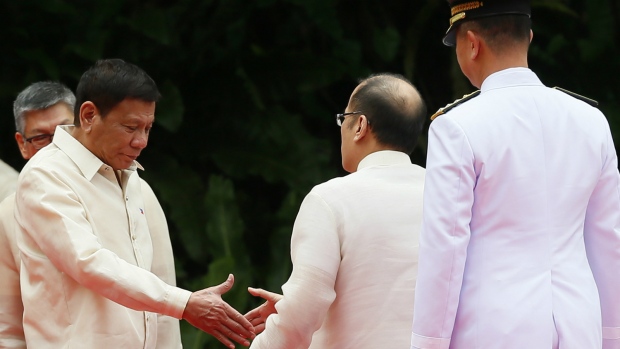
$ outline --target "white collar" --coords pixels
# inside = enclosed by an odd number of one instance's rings
[[[358,165],[357,169],[358,171],[368,167],[377,166],[402,165],[407,164],[411,164],[410,156],[400,151],[386,150],[381,151],[373,152],[362,159]]]
[[[86,178],[90,181],[100,168],[109,166],[104,163],[89,150],[85,146],[72,136],[72,133],[76,126],[68,125],[57,125],[55,132],[54,137],[52,142],[72,160],[80,169],[85,178]],[[138,168],[144,170],[138,162],[134,160],[133,164],[125,171],[134,171]]]
[[[520,67],[510,68],[499,71],[492,74],[487,77],[482,84],[480,89],[482,93],[489,91],[489,90],[516,86],[543,86],[543,84],[534,72],[528,68]]]

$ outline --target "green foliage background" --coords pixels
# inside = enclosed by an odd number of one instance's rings
[[[1,2],[0,9],[0,30],[2,50],[0,64],[0,157],[19,170],[24,164],[13,139],[12,102],[19,91],[36,80],[59,80],[74,90],[82,73],[98,58],[122,58],[143,67],[158,83],[164,97],[157,109],[156,122],[150,141],[140,160],[147,170],[142,175],[156,191],[167,215],[176,258],[179,286],[195,290],[224,282],[228,273],[235,273],[235,288],[224,298],[243,313],[259,303],[245,291],[248,284],[278,291],[290,274],[289,245],[290,231],[300,202],[313,185],[344,173],[340,166],[339,133],[333,115],[343,110],[358,79],[379,71],[404,74],[421,90],[431,112],[474,89],[459,71],[453,51],[440,43],[448,24],[449,10],[444,1],[360,0],[251,0],[106,1],[22,0]],[[619,77],[620,7],[614,0],[533,0],[534,41],[530,53],[530,66],[547,85],[562,87],[598,100],[612,127],[616,141],[620,145],[620,101]],[[183,323],[183,340],[186,348],[222,348],[221,343]],[[426,140],[423,136],[412,160],[424,166]]]

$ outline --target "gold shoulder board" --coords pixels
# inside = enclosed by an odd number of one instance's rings
[[[594,107],[598,107],[599,103],[595,100],[589,98],[578,94],[567,90],[556,86],[552,88],[555,89],[565,93],[575,98],[583,101],[589,104]]]
[[[457,99],[457,100],[453,102],[448,104],[444,107],[439,109],[436,113],[431,116],[430,119],[433,120],[438,116],[446,113],[457,106],[479,95],[480,94],[480,90],[478,90],[474,92],[469,94],[464,95],[461,99]]]

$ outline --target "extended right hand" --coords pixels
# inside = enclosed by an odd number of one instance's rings
[[[247,320],[253,325],[257,334],[261,333],[265,327],[265,323],[269,315],[277,312],[274,305],[284,297],[279,294],[260,289],[248,287],[249,293],[255,296],[260,297],[266,300],[266,302],[254,309],[250,311],[244,315]]]
[[[228,278],[224,283],[192,293],[189,299],[183,314],[183,319],[187,320],[190,324],[212,335],[221,342],[231,349],[235,348],[233,341],[246,346],[250,344],[248,340],[255,338],[255,331],[253,326],[247,319],[228,304],[220,296],[229,291],[232,287],[234,283],[234,278],[231,273]]]

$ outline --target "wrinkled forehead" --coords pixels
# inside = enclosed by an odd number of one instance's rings
[[[54,129],[56,125],[69,124],[73,122],[74,116],[73,112],[67,104],[63,103],[58,103],[43,109],[30,110],[24,112],[24,129],[25,131],[41,129]]]

